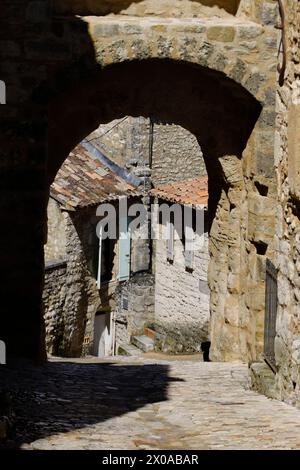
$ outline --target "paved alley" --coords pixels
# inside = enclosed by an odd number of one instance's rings
[[[15,440],[17,446],[23,449],[61,450],[86,449],[96,450],[105,449],[271,449],[300,449],[300,411],[286,404],[268,399],[248,389],[247,365],[236,363],[202,363],[199,359],[167,360],[144,358],[114,358],[104,361],[87,359],[77,360],[53,360],[45,366],[37,368],[25,367],[20,370],[9,368],[6,378],[13,392],[14,407],[17,413],[16,433]]]

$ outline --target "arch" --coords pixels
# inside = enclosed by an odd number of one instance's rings
[[[197,137],[206,157],[217,159],[225,155],[236,155],[240,158],[261,110],[261,105],[250,93],[224,74],[198,65],[161,59],[125,62],[107,67],[63,92],[51,101],[49,119],[49,174],[50,183],[69,152],[101,123],[106,123],[126,115],[147,117],[154,116],[164,121],[172,122],[186,128]]]
[[[175,23],[168,19],[155,18],[150,22],[144,19],[122,20],[111,18],[105,21],[99,17],[87,17],[81,19],[88,29],[90,38],[94,49],[96,63],[102,68],[111,65],[129,61],[136,61],[158,59],[173,60],[202,66],[222,73],[247,89],[259,102],[264,103],[264,92],[265,85],[270,75],[270,66],[274,64],[274,57],[262,59],[258,50],[249,51],[248,44],[239,40],[239,36],[251,37],[252,40],[259,40],[262,33],[262,27],[254,23],[243,26],[233,22],[221,22],[216,26],[205,18],[186,24],[182,22]],[[259,73],[256,67],[260,66]]]
[[[10,231],[4,245],[5,287],[3,336],[10,355],[40,357],[42,332],[41,313],[41,302],[43,267],[42,245],[46,223],[45,212],[47,189],[45,182],[46,155],[48,157],[48,184],[53,179],[58,168],[71,149],[101,122],[105,122],[125,114],[148,116],[154,114],[182,125],[195,134],[203,148],[211,180],[218,181],[225,191],[237,175],[232,174],[231,160],[226,160],[226,178],[219,158],[227,153],[233,153],[238,161],[242,154],[252,153],[254,157],[249,168],[239,168],[243,178],[250,181],[255,172],[272,178],[273,164],[273,133],[269,130],[274,124],[274,83],[276,71],[276,33],[255,23],[239,21],[233,17],[216,25],[204,18],[175,21],[165,18],[146,18],[96,17],[82,18],[71,16],[54,18],[42,25],[45,35],[41,37],[39,24],[32,24],[30,37],[20,38],[24,55],[24,74],[20,78],[26,85],[22,99],[12,91],[12,122],[7,124],[9,131],[5,139],[8,155],[12,154],[14,158],[7,158],[7,169],[4,173],[5,183],[8,192],[3,211],[3,225],[11,225],[12,216],[20,228],[26,227],[25,236],[19,237],[20,230]],[[262,104],[264,108],[248,148],[243,152],[261,109]],[[40,10],[36,15],[28,9],[25,22],[41,20]],[[15,252],[13,270],[5,255],[10,252]],[[27,317],[22,314],[24,304],[32,313]],[[262,165],[258,168],[258,161],[271,161],[270,167]],[[230,208],[238,204],[231,193]],[[15,285],[19,285],[18,296],[14,295]],[[49,146],[45,137],[49,126]],[[242,212],[247,219],[247,206]],[[215,191],[214,184],[210,189],[210,195]],[[18,151],[12,153],[12,144]],[[39,87],[45,77],[49,78]],[[49,113],[48,123],[44,117]],[[10,314],[13,309],[17,317]],[[28,273],[24,282],[24,272]]]
[[[55,13],[64,14],[92,15],[105,15],[113,13],[119,13],[123,10],[125,10],[132,5],[140,3],[145,0],[107,0],[103,2],[100,2],[96,0],[78,0],[75,2],[72,0],[53,0],[53,5]],[[239,5],[242,0],[194,0],[195,3],[199,3],[206,6],[218,6],[225,9],[227,11],[232,14],[236,14]]]
[[[227,344],[228,351],[221,350],[220,356],[232,353],[234,358],[246,357],[249,351],[244,351],[242,357],[239,350],[240,338],[244,338],[242,329],[237,328],[241,307],[239,303],[242,296],[233,294],[234,308],[231,317],[223,327],[225,303],[219,293],[227,290],[227,277],[221,272],[224,266],[229,269],[230,259],[239,260],[242,245],[240,231],[247,213],[245,207],[236,210],[229,216],[229,186],[241,186],[235,191],[231,192],[231,198],[246,196],[243,171],[240,160],[261,112],[262,106],[254,96],[238,83],[221,72],[199,65],[180,61],[161,59],[150,60],[130,61],[109,65],[74,84],[50,102],[49,153],[49,165],[48,172],[51,182],[64,159],[76,144],[90,133],[101,123],[106,123],[126,115],[150,117],[154,116],[160,120],[174,123],[187,129],[196,136],[202,149],[209,177],[209,196],[211,247],[211,257],[209,279],[212,295],[211,313],[213,318],[218,320],[211,323],[216,333],[213,343],[214,356],[219,346],[219,338],[226,338],[222,342]],[[233,330],[235,337],[228,348],[227,338],[232,336]],[[231,301],[231,293],[227,305]]]

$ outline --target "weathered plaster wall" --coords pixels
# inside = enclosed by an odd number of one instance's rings
[[[183,242],[176,236],[174,243],[174,263],[167,260],[166,240],[161,238],[166,236],[166,227],[160,224],[160,232],[162,237],[154,242],[154,250],[155,262],[154,266],[155,282],[155,315],[153,328],[159,333],[157,340],[157,347],[164,352],[173,353],[182,353],[199,352],[201,348],[201,343],[209,340],[210,306],[210,299],[207,279],[209,259],[208,244],[208,233],[205,234],[203,246],[194,253],[193,270],[189,271],[185,269],[184,247]],[[195,235],[200,243],[199,236]]]

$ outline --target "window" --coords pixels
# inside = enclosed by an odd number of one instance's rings
[[[190,207],[185,207],[185,213],[183,237],[184,254],[185,260],[185,268],[188,270],[194,270],[194,259],[195,237],[195,211]]]
[[[188,270],[193,270],[194,268],[194,251],[193,246],[194,242],[193,240],[189,240],[187,243],[185,240],[185,268]]]
[[[97,286],[99,290],[102,284],[109,282],[113,279],[114,271],[114,259],[115,241],[108,238],[103,239],[100,232],[97,261]]]
[[[174,260],[174,222],[172,221],[168,221],[166,227],[166,234],[167,238],[166,242],[167,256],[167,260],[171,262],[175,261]]]

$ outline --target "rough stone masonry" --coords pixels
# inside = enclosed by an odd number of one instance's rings
[[[128,0],[118,10],[108,1],[106,11],[95,11],[96,2],[62,2],[63,9],[49,1],[3,0],[1,12],[1,78],[7,85],[7,104],[0,109],[2,161],[1,166],[1,227],[8,227],[1,235],[2,336],[9,355],[44,359],[42,311],[41,304],[44,270],[43,246],[46,230],[46,210],[49,186],[70,150],[102,123],[107,123],[126,115],[151,117],[182,126],[195,135],[201,146],[209,177],[211,213],[215,215],[211,221],[209,282],[211,291],[212,355],[214,359],[253,359],[260,356],[262,347],[263,292],[264,286],[260,267],[266,256],[273,258],[274,248],[271,235],[274,227],[275,184],[273,143],[274,139],[276,61],[279,31],[275,29],[278,11],[277,1],[258,1],[243,0],[225,14],[211,9],[192,12],[191,5],[187,0],[160,10],[151,9],[151,1],[137,3],[150,10],[150,16],[140,16]],[[124,14],[127,8],[132,8],[131,15]],[[24,304],[28,310],[28,315],[23,314]]]

